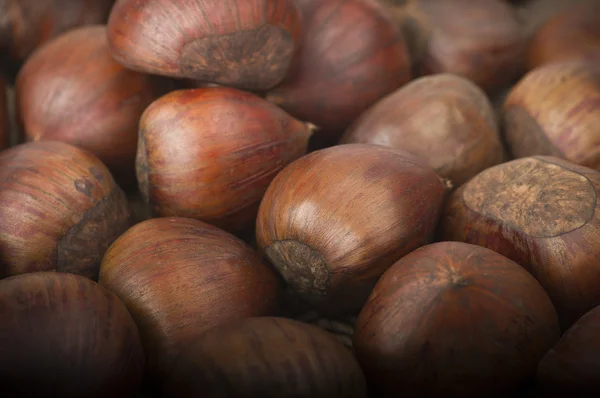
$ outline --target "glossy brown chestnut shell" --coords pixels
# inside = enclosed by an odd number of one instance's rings
[[[503,161],[504,153],[493,108],[484,92],[472,82],[459,76],[448,74],[440,74],[420,78],[410,83],[376,103],[353,124],[342,138],[341,143],[370,143],[407,151],[421,157],[442,177],[451,180],[454,186],[459,186],[481,171]]]
[[[109,245],[130,226],[131,216],[126,197],[102,162],[91,153],[67,144],[53,141],[45,141],[18,145],[0,153],[0,242],[0,277],[39,271],[53,271],[73,273],[95,279],[103,256]]]
[[[553,157],[527,157],[493,167],[481,173],[453,193],[445,209],[441,224],[441,239],[471,243],[492,249],[525,267],[543,286],[553,301],[559,315],[563,331],[587,311],[600,304],[600,291],[597,287],[600,282],[600,205],[597,198],[600,191],[600,172]]]
[[[311,126],[296,120],[274,105],[255,95],[231,88],[207,88],[175,91],[154,102],[143,114],[140,124],[137,164],[137,174],[140,190],[156,215],[163,216],[175,216],[196,218],[235,232],[253,226],[259,203],[269,183],[282,168],[305,153],[312,130]]]
[[[600,170],[600,65],[586,62],[562,62],[544,65],[530,72],[512,89],[503,106],[504,135],[509,149],[514,157],[524,157],[536,155],[546,155],[560,157],[584,166]]]
[[[215,327],[205,332],[183,351],[174,366],[165,389],[165,396],[188,398],[201,396],[239,398],[253,397],[270,398],[366,398],[366,387],[363,373],[352,353],[327,332],[315,326],[284,318],[264,317],[260,318],[249,318]]]
[[[301,34],[300,15],[292,0],[148,0],[141,2],[137,0],[117,0],[108,21],[108,39],[115,59],[129,69],[160,75],[201,80],[251,90],[267,90],[279,83],[287,74]]]
[[[137,224],[120,237],[107,251],[102,263],[100,274],[100,284],[112,291],[125,303],[139,328],[146,355],[146,369],[149,376],[159,385],[175,358],[198,334],[217,325],[244,317],[273,315],[279,304],[281,285],[276,275],[251,248],[237,238],[215,227],[197,220],[181,218],[155,218]]]
[[[358,317],[354,341],[355,350],[370,387],[381,393],[381,397],[508,397],[507,393],[515,393],[535,372],[538,362],[559,338],[560,333],[557,315],[550,299],[537,281],[516,263],[491,250],[477,246],[458,242],[440,242],[419,248],[396,262],[380,279]]]
[[[135,160],[137,145],[137,134],[140,117],[148,105],[166,91],[167,83],[154,77],[127,70],[112,59],[106,39],[106,26],[88,26],[72,30],[52,40],[33,54],[24,65],[18,76],[16,90],[20,121],[27,139],[32,141],[45,140],[61,141],[87,149],[100,158],[120,182],[135,181]]]
[[[139,387],[144,367],[144,358],[138,330],[127,309],[116,296],[96,283],[81,276],[48,272],[42,272],[16,276],[0,280],[0,374],[3,397],[68,397],[127,398],[132,397]]]
[[[446,186],[432,169],[386,147],[366,144],[347,144],[333,147],[314,152],[299,159],[284,169],[271,183],[261,203],[257,220],[257,240],[260,248],[286,281],[292,292],[306,302],[326,310],[343,311],[360,308],[380,275],[397,259],[431,240],[446,193]]]

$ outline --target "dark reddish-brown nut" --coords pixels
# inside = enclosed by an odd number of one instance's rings
[[[130,226],[131,216],[126,197],[102,162],[91,153],[67,144],[53,141],[42,141],[18,145],[0,153],[0,232],[0,277],[40,271],[53,271],[73,273],[96,279],[102,258],[109,245]]]
[[[533,69],[541,65],[554,62],[573,60],[587,60],[600,64],[600,0],[585,0],[577,3],[546,21],[536,32],[529,45],[527,63],[528,69]]]
[[[560,332],[557,315],[550,299],[538,282],[519,265],[491,250],[477,246],[458,242],[441,242],[419,248],[394,264],[379,280],[358,318],[354,340],[355,351],[370,387],[380,392],[382,397],[505,397],[517,392],[535,373],[538,362],[559,338]]]
[[[381,100],[368,110],[350,127],[340,142],[345,143],[371,143],[411,152],[422,158],[441,176],[451,180],[455,186],[459,186],[481,171],[503,161],[504,153],[493,108],[484,92],[472,82],[459,76],[447,74],[441,74],[419,78]]]
[[[267,99],[281,106],[297,118],[317,125],[320,129],[317,135],[328,135],[336,141],[346,128],[366,109],[379,99],[410,80],[410,62],[406,45],[401,32],[384,8],[374,0],[295,0],[303,16],[304,36],[298,58],[287,79],[279,86],[268,93]]]
[[[18,76],[16,90],[20,122],[29,141],[52,140],[61,141],[87,149],[100,158],[120,182],[135,181],[135,161],[139,120],[146,107],[166,90],[166,84],[157,78],[127,70],[112,59],[106,40],[106,27],[97,25],[74,29],[52,40],[33,54],[24,65]]]
[[[0,4],[0,53],[8,56],[10,60],[18,64],[24,61],[35,49],[59,34],[80,26],[105,23],[107,19],[114,0],[2,0]]]
[[[117,0],[108,21],[108,39],[116,60],[130,69],[161,75],[201,80],[251,90],[267,90],[282,81],[288,72],[301,35],[300,13],[292,0],[147,0],[142,2],[138,0]]]
[[[411,48],[416,61],[416,68],[421,74],[449,73],[458,74],[471,80],[487,92],[492,92],[503,88],[522,72],[526,47],[525,32],[518,19],[516,11],[512,5],[500,0],[415,0],[401,6],[400,23],[407,36],[413,37]]]
[[[331,311],[341,312],[360,308],[380,275],[399,258],[431,240],[446,193],[446,186],[432,169],[386,147],[366,144],[349,144],[337,146],[314,152],[299,159],[284,169],[271,183],[261,203],[257,220],[257,240],[260,248],[283,277],[294,294],[314,306]]]
[[[144,366],[144,356],[139,334],[133,319],[122,302],[113,294],[93,281],[80,276],[50,272],[42,272],[10,277],[0,281],[0,378],[3,397],[104,397],[130,398],[135,394],[141,382]]]
[[[591,310],[582,317],[563,335],[561,339],[545,356],[539,364],[537,374],[537,385],[545,397],[555,396],[560,397],[579,397],[584,398],[600,396],[600,306]]]
[[[147,370],[150,376],[162,380],[180,350],[203,331],[222,323],[245,317],[273,315],[277,309],[282,287],[277,276],[250,247],[234,236],[213,226],[194,219],[176,218],[156,218],[139,223],[125,233],[108,249],[102,263],[100,274],[100,283],[118,295],[128,308],[139,328],[146,355]]]
[[[6,81],[0,77],[0,150],[4,149],[8,147],[10,142],[10,130],[11,126],[10,122],[8,106],[7,90]]]
[[[204,333],[185,349],[176,362],[164,390],[165,396],[187,398],[206,396],[211,397],[246,398],[250,396],[269,398],[367,398],[364,376],[353,354],[329,333],[315,326],[284,318],[263,317],[259,318],[248,318],[216,327]]]
[[[535,276],[548,293],[558,311],[563,329],[568,327],[583,314],[600,303],[600,262],[600,207],[597,200],[600,190],[600,173],[554,157],[529,157],[502,164],[486,170],[454,192],[447,205],[441,223],[441,237],[445,240],[461,241],[480,245],[494,250],[520,264]]]
[[[503,106],[503,116],[504,132],[507,144],[513,156],[518,158],[536,155],[546,155],[560,157],[581,165],[600,170],[600,63],[598,66],[584,62],[565,62],[545,65],[530,72],[512,89]]]
[[[154,102],[143,114],[140,124],[137,164],[137,176],[141,192],[157,215],[197,218],[231,231],[238,231],[253,225],[260,200],[271,181],[283,167],[304,154],[312,131],[312,127],[293,118],[276,106],[255,95],[230,88],[207,88],[203,89],[174,91]]]

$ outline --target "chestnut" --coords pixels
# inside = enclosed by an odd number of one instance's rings
[[[49,140],[62,141],[91,151],[105,163],[120,183],[135,182],[135,170],[134,166],[137,146],[137,134],[140,117],[147,106],[166,91],[167,84],[156,78],[125,69],[112,59],[106,39],[106,27],[94,25],[72,30],[50,41],[31,56],[20,71],[16,86],[20,121],[28,141]]]
[[[8,101],[6,81],[2,78],[0,78],[0,150],[4,149],[8,147],[10,142],[11,125],[9,115]]]
[[[95,279],[104,253],[110,244],[130,226],[131,215],[126,196],[116,183],[104,164],[91,153],[65,143],[50,141],[40,141],[15,146],[0,153],[0,244],[0,277],[39,271],[54,271],[78,274]]]
[[[597,260],[600,255],[600,206],[597,202],[597,197],[600,193],[600,173],[558,158],[537,156],[514,160],[485,170],[454,192],[447,203],[441,222],[441,236],[443,240],[461,241],[486,247],[506,256],[527,269],[547,291],[557,310],[564,330],[587,311],[600,304],[600,265]]]
[[[389,148],[367,144],[347,144],[316,151],[297,160],[281,171],[269,186],[260,206],[256,225],[258,246],[283,277],[294,294],[305,302],[326,312],[344,312],[359,309],[382,273],[399,258],[431,240],[446,194],[446,186],[433,169]]]
[[[577,2],[570,7],[550,18],[537,29],[529,45],[527,57],[527,65],[530,70],[544,64],[572,60],[585,60],[600,63],[600,0],[585,0]]]
[[[112,291],[125,303],[139,328],[146,355],[146,371],[160,384],[176,357],[183,348],[202,332],[219,324],[245,317],[271,315],[276,313],[282,285],[276,275],[251,248],[238,238],[213,226],[197,220],[182,218],[155,218],[136,224],[111,245],[102,262],[99,283]]]
[[[303,17],[304,34],[296,62],[285,82],[267,93],[267,99],[282,107],[295,117],[314,124],[320,128],[314,139],[320,138],[325,143],[331,140],[335,142],[356,117],[379,99],[409,81],[411,77],[409,55],[402,33],[387,13],[385,8],[373,0],[295,0]]]
[[[370,386],[384,397],[506,397],[518,391],[535,373],[538,362],[549,349],[558,341],[560,333],[557,315],[551,301],[538,282],[518,264],[489,249],[460,242],[439,242],[419,248],[401,259],[385,272],[378,282],[358,317],[354,339],[355,351]]]
[[[138,330],[124,304],[113,294],[96,283],[82,276],[49,272],[40,272],[10,277],[0,281],[0,367],[0,380],[3,397],[107,397],[130,398],[137,390],[141,382],[144,366],[144,358]]]
[[[111,12],[108,24],[108,38],[113,55],[118,62],[131,69],[154,74],[199,80],[250,90],[268,90],[280,82],[287,74],[300,39],[301,27],[300,13],[292,0],[240,0],[232,1],[210,0],[146,0],[141,5],[139,0],[117,0]]]
[[[346,132],[340,143],[368,143],[382,145],[411,152],[423,158],[442,177],[449,179],[457,187],[481,171],[503,161],[503,149],[493,108],[484,92],[472,82],[459,76],[448,74],[440,74],[420,78],[415,80],[379,101],[360,117]]]
[[[242,231],[254,224],[259,203],[269,183],[282,168],[305,153],[313,127],[295,119],[276,106],[255,95],[231,88],[205,88],[174,91],[154,102],[144,113],[140,122],[137,161],[137,176],[141,192],[155,214],[159,216],[174,216],[196,218],[234,232]]]
[[[367,398],[364,375],[352,353],[327,332],[315,326],[284,318],[268,317],[257,317],[244,319],[218,326],[203,333],[185,349],[176,361],[164,390],[164,396],[187,398],[203,396],[237,398],[255,397],[268,398]]]
[[[600,305],[586,313],[564,334],[560,340],[544,357],[538,365],[536,383],[543,396],[570,397],[591,397],[600,395],[600,338]]]
[[[509,149],[514,157],[518,158],[536,155],[544,155],[560,157],[584,166],[600,170],[600,98],[600,67],[590,63],[574,61],[546,64],[530,72],[512,89],[503,106],[504,135]]]

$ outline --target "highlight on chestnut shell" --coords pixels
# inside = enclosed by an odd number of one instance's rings
[[[600,280],[600,210],[597,197],[600,191],[600,172],[558,158],[537,156],[514,160],[485,170],[453,193],[445,208],[441,222],[441,239],[465,242],[486,247],[506,256],[527,269],[540,283],[548,293],[558,311],[563,331],[590,309],[600,304],[600,291],[597,287]]]
[[[253,94],[230,88],[207,88],[174,91],[154,102],[144,113],[140,122],[137,162],[137,174],[140,190],[156,215],[188,217],[202,220],[233,232],[237,232],[253,226],[260,201],[270,182],[282,168],[305,153],[314,126],[298,121],[276,106]]]
[[[379,99],[409,81],[411,77],[409,55],[403,35],[388,14],[386,9],[374,0],[295,0],[302,15],[304,29],[301,47],[288,76],[279,86],[268,92],[267,99],[277,104],[297,118],[314,124],[320,128],[314,139],[336,142],[356,117]]]
[[[269,186],[259,208],[256,230],[258,244],[261,250],[279,272],[295,295],[309,304],[328,311],[351,311],[361,307],[378,278],[394,261],[418,247],[431,241],[446,194],[446,186],[433,169],[389,148],[365,144],[347,144],[333,147],[314,152],[295,161],[278,174]]]
[[[265,398],[367,398],[367,392],[363,373],[351,351],[346,348],[331,335],[318,327],[290,319],[270,317],[244,319],[215,327],[203,333],[185,349],[175,363],[164,389],[165,396],[179,397],[218,396],[233,398],[245,398],[249,396]]]
[[[135,181],[135,160],[139,119],[149,104],[167,91],[168,84],[159,78],[127,70],[112,59],[106,38],[106,27],[102,25],[93,25],[72,30],[50,41],[31,56],[20,71],[17,78],[16,91],[19,118],[27,140],[31,141],[46,140],[62,141],[91,151],[105,163],[119,182],[130,183]]]
[[[516,393],[534,376],[539,359],[558,341],[560,333],[557,315],[550,299],[537,281],[516,263],[489,249],[459,242],[439,242],[422,247],[403,257],[383,274],[359,315],[354,336],[354,348],[370,387],[382,397],[412,396],[420,397],[506,397]]]
[[[505,140],[513,156],[518,158],[536,155],[556,156],[587,167],[600,170],[600,129],[596,126],[600,125],[600,66],[589,62],[567,61],[544,65],[531,71],[511,90],[503,106],[503,119]]]
[[[0,277],[40,271],[54,271],[78,274],[96,280],[102,257],[109,245],[131,225],[131,215],[126,196],[116,183],[105,165],[91,153],[64,143],[52,141],[41,141],[18,145],[0,152],[0,253]]]
[[[259,255],[238,238],[213,226],[194,219],[178,218],[155,218],[136,224],[111,245],[103,259],[100,272],[100,284],[112,291],[123,301],[131,313],[139,329],[146,356],[146,373],[158,386],[162,383],[176,356],[199,334],[217,325],[245,317],[275,315],[278,310],[281,293],[281,283],[274,271],[263,262]]]
[[[280,82],[287,74],[299,42],[301,31],[301,18],[293,0],[238,0],[234,1],[216,0],[145,0],[141,6],[138,0],[117,0],[111,12],[108,24],[108,39],[115,59],[129,69],[160,75],[200,80],[248,90],[268,90]]]
[[[40,272],[10,277],[0,281],[0,362],[0,381],[5,397],[56,397],[75,398],[84,397],[101,398],[112,397],[121,398],[132,397],[137,391],[141,383],[144,366],[144,356],[137,328],[126,308],[116,296],[96,283],[81,276],[51,272]]]
[[[504,150],[492,105],[484,92],[472,82],[459,76],[448,74],[440,74],[423,77],[415,80],[382,99],[365,112],[346,132],[340,143],[370,143],[407,151],[419,156],[442,177],[451,180],[454,186],[459,186],[478,173],[504,160]]]

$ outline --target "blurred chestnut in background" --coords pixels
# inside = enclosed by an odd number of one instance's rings
[[[541,65],[554,62],[572,60],[585,60],[595,62],[600,65],[600,0],[583,0],[574,4],[563,12],[559,13],[548,20],[536,31],[529,45],[527,63],[528,69],[533,69]]]
[[[488,92],[495,92],[511,82],[522,72],[526,47],[526,36],[513,6],[507,2],[499,0],[410,0],[398,2],[391,0],[380,0],[391,5],[397,20],[410,39],[412,54],[416,59],[417,70],[422,74],[453,73],[469,79]]]
[[[135,162],[138,126],[141,115],[148,105],[167,90],[167,82],[154,77],[127,70],[113,60],[107,44],[105,26],[88,26],[70,31],[52,40],[33,54],[24,65],[18,76],[16,90],[20,122],[23,127],[27,140],[52,140],[61,141],[87,149],[99,157],[109,168],[119,182],[130,183],[135,180]]]
[[[96,283],[80,276],[47,272],[42,272],[11,277],[0,281],[0,367],[0,382],[2,386],[2,395],[6,397],[104,397],[130,398],[136,393],[141,382],[144,366],[144,358],[138,330],[124,304],[113,294]]]
[[[306,302],[327,311],[343,312],[360,308],[380,275],[397,259],[431,240],[446,193],[446,187],[433,169],[389,148],[365,144],[350,144],[328,148],[306,155],[285,168],[271,183],[261,203],[257,220],[257,239],[260,248],[286,281],[292,292]]]
[[[453,193],[446,207],[441,221],[442,239],[472,243],[492,249],[506,256],[524,267],[535,276],[548,293],[557,309],[564,330],[588,310],[600,304],[600,228],[600,206],[597,201],[600,190],[600,173],[554,157],[530,157],[512,161],[485,170]]]
[[[141,192],[157,215],[197,218],[235,232],[253,226],[259,203],[269,183],[282,168],[305,153],[312,127],[293,118],[276,106],[255,95],[230,88],[208,88],[175,91],[154,102],[143,114],[140,124],[137,164],[137,175]]]
[[[4,149],[8,147],[10,142],[10,127],[11,129],[9,114],[7,92],[7,88],[6,81],[0,77],[0,150]]]
[[[16,66],[25,61],[30,54],[38,47],[54,37],[73,28],[85,25],[101,24],[106,22],[114,0],[2,0],[0,4],[0,53]]]
[[[570,397],[591,397],[600,395],[600,338],[600,307],[595,307],[578,320],[562,337],[560,341],[545,356],[539,364],[537,375],[537,385],[542,392],[541,396]]]
[[[100,262],[108,246],[130,226],[131,216],[126,197],[102,162],[91,153],[64,143],[47,141],[17,145],[0,153],[0,244],[0,276],[13,275],[38,271],[55,271],[79,274],[89,278],[97,278]]]
[[[507,397],[506,393],[514,393],[534,375],[538,362],[559,338],[560,332],[556,313],[551,301],[538,282],[519,265],[495,252],[478,246],[455,242],[441,242],[419,248],[398,261],[382,276],[359,315],[354,338],[355,349],[370,386],[384,397]]]
[[[282,285],[276,275],[251,248],[239,239],[215,227],[197,220],[181,218],[156,218],[139,223],[126,232],[109,248],[103,260],[100,273],[100,283],[118,295],[127,306],[138,326],[146,354],[147,375],[160,383],[176,357],[183,348],[202,332],[221,323],[251,316],[273,315],[277,310]]]
[[[201,80],[251,90],[267,90],[279,83],[287,74],[301,35],[300,15],[292,0],[239,0],[233,1],[209,0],[145,0],[142,6],[138,0],[117,0],[108,21],[108,38],[114,57],[118,62],[131,69],[160,75]]]
[[[260,318],[249,318],[215,327],[205,332],[183,351],[173,368],[163,396],[186,398],[203,396],[237,398],[255,397],[268,398],[366,398],[366,388],[363,373],[352,353],[327,332],[315,326],[284,318],[264,317]]]
[[[379,99],[410,80],[410,61],[405,41],[400,30],[388,15],[386,9],[373,0],[295,0],[303,16],[304,34],[300,51],[287,79],[279,86],[269,92],[266,98],[279,105],[297,118],[317,125],[320,129],[315,135],[315,139],[335,142],[347,127],[366,109]]]
[[[459,186],[477,173],[502,161],[504,152],[499,133],[493,108],[484,92],[470,81],[450,73],[423,77],[412,82],[381,100],[364,113],[348,130],[340,143],[370,143],[408,151],[421,157],[442,177],[450,179],[455,186]]]
[[[563,62],[544,65],[528,73],[512,90],[504,103],[503,114],[504,132],[508,146],[514,157],[520,158],[535,155],[549,155],[564,158],[578,164],[600,170],[600,65],[584,62]]]

